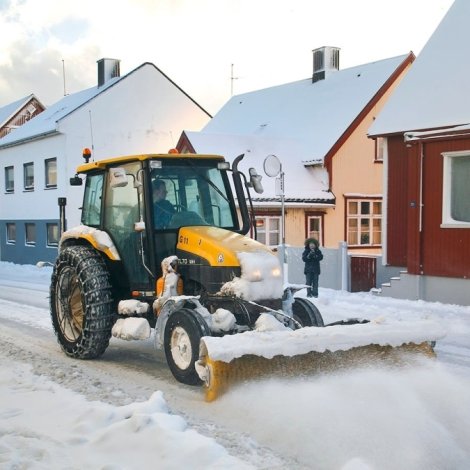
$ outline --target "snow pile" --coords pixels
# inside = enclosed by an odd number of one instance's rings
[[[278,331],[292,331],[282,323],[276,319],[273,315],[264,313],[266,314],[261,314],[255,323],[255,330],[259,332]]]
[[[57,385],[41,376],[33,375],[27,365],[13,362],[9,359],[2,359],[0,368],[1,436],[0,440],[1,452],[0,462],[8,468],[42,468],[51,470],[69,468],[147,469],[154,468],[176,469],[181,468],[202,469],[248,469],[253,467],[230,455],[221,445],[189,428],[185,420],[179,416],[169,414],[166,403],[161,392],[156,392],[146,401],[133,403],[123,406],[115,406],[100,402],[89,402],[83,396]]]
[[[235,336],[213,337],[204,337],[202,340],[211,359],[227,362],[247,354],[253,354],[270,359],[277,355],[292,356],[304,354],[313,351],[319,352],[348,350],[352,348],[373,344],[384,346],[398,346],[408,343],[419,343],[438,340],[445,336],[445,332],[440,324],[431,320],[421,321],[402,321],[348,325],[340,325],[321,328],[309,327],[296,330],[274,331],[249,331]]]
[[[219,308],[211,315],[207,318],[210,320],[210,327],[211,331],[217,333],[225,331],[229,331],[233,330],[234,326],[235,326],[236,320],[235,316],[228,310],[221,308]]]
[[[270,253],[263,251],[248,253],[240,252],[236,254],[241,267],[241,278],[236,277],[231,281],[226,283],[221,289],[221,294],[226,295],[233,295],[246,300],[253,301],[262,299],[281,298],[283,293],[283,285],[281,269],[277,257]]]
[[[125,340],[144,340],[149,338],[151,334],[151,329],[148,320],[144,318],[132,317],[127,318],[119,318],[113,326],[112,331],[112,335],[117,338]]]
[[[136,299],[129,299],[125,300],[121,300],[118,304],[118,313],[121,315],[146,314],[148,310],[148,304],[140,301]]]

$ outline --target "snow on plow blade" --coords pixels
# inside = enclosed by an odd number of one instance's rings
[[[394,363],[406,363],[407,353],[418,353],[434,357],[432,343],[445,335],[440,325],[432,321],[408,322],[403,321],[389,324],[373,323],[304,328],[293,331],[258,332],[254,331],[223,337],[202,337],[200,348],[200,357],[197,367],[198,372],[205,385],[205,401],[213,401],[235,383],[266,377],[283,377],[307,375],[379,362]]]

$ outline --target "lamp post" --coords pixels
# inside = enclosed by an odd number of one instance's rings
[[[265,158],[263,165],[265,174],[270,177],[276,177],[276,196],[280,196],[281,202],[281,231],[282,263],[283,279],[286,284],[287,282],[287,257],[285,243],[285,213],[284,174],[281,163],[278,157],[274,155],[270,155]]]

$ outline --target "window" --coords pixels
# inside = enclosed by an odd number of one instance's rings
[[[383,162],[385,153],[386,151],[386,144],[387,142],[385,138],[379,137],[375,139],[375,161],[378,162]]]
[[[442,154],[444,158],[443,189],[443,204],[442,227],[455,228],[470,228],[470,189],[468,182],[470,179],[470,151],[452,152]]]
[[[282,225],[280,216],[256,216],[257,240],[262,243],[268,246],[273,247],[277,246],[281,244],[281,227]]]
[[[322,220],[321,216],[308,216],[307,219],[307,234],[306,238],[314,238],[318,240],[321,245],[322,235]]]
[[[48,223],[46,224],[47,236],[47,246],[51,246],[55,247],[58,246],[59,238],[59,228],[58,224],[54,223]]]
[[[101,205],[104,173],[99,174],[91,175],[87,176],[84,197],[84,201],[82,213],[82,223],[91,226],[100,226],[101,210]]]
[[[7,243],[12,244],[16,243],[16,224],[14,223],[7,223],[6,226],[6,237]]]
[[[347,242],[349,246],[381,246],[382,224],[382,201],[370,199],[365,200],[357,199],[347,199]]]
[[[57,162],[56,158],[52,158],[50,159],[46,159],[45,162],[45,184],[46,188],[56,188],[57,186]]]
[[[34,223],[25,223],[25,241],[26,245],[35,245],[36,243],[36,227]]]
[[[5,167],[5,192],[10,193],[14,192],[14,167],[12,166],[7,166],[9,167]]]
[[[24,189],[27,190],[33,190],[34,188],[34,163],[30,162],[32,163],[28,163],[24,164]]]

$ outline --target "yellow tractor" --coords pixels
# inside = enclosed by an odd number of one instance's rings
[[[210,399],[215,398],[232,379],[230,363],[237,353],[231,344],[213,346],[211,341],[229,337],[233,340],[252,337],[261,319],[269,316],[289,332],[300,330],[326,330],[324,326],[322,316],[313,303],[303,298],[294,298],[292,288],[284,288],[280,265],[275,254],[264,245],[246,235],[255,228],[251,218],[249,187],[258,187],[259,178],[254,170],[249,181],[238,169],[242,154],[231,165],[220,156],[171,153],[119,157],[89,162],[89,153],[69,183],[80,186],[85,178],[84,197],[80,225],[65,231],[62,235],[51,281],[50,302],[52,322],[60,346],[68,356],[83,359],[96,358],[104,353],[112,336],[128,340],[149,338],[153,328],[156,347],[164,349],[169,368],[177,380],[186,384],[207,384]],[[420,338],[419,343],[426,352],[433,353],[428,338]],[[258,354],[248,346],[243,356],[250,358]],[[308,345],[301,350],[302,355],[318,350]],[[226,353],[221,361],[216,356],[221,347]],[[360,320],[345,322],[362,327]],[[416,344],[416,338],[407,338],[406,342]],[[235,375],[243,374],[237,365]],[[214,346],[214,358],[209,348]],[[268,370],[264,363],[259,369]],[[290,356],[298,354],[294,348]],[[339,329],[345,325],[332,325]]]

